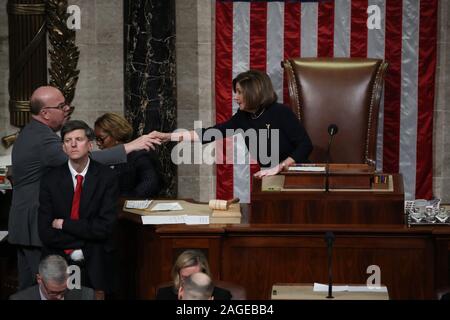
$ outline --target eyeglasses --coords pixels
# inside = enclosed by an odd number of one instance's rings
[[[61,103],[54,107],[45,107],[41,109],[55,109],[64,110],[64,109],[67,105],[71,109],[73,108],[70,104],[65,101]]]
[[[64,296],[67,290],[67,286],[64,290],[58,291],[53,291],[49,290],[44,281],[41,282],[48,296],[57,297],[59,296],[60,297]]]
[[[102,136],[98,136],[95,138],[97,142],[97,143],[102,144],[103,144],[105,140],[109,137],[109,135],[106,135]]]

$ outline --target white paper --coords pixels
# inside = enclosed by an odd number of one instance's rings
[[[287,169],[290,171],[308,172],[325,172],[325,167],[307,166],[292,166]]]
[[[11,158],[11,154],[3,156],[0,156],[0,167],[4,167],[4,169],[7,165],[8,166],[12,164]]]
[[[169,202],[167,203],[159,203],[154,206],[151,210],[152,211],[176,211],[183,210],[182,206],[177,202]]]
[[[372,286],[348,286],[348,291],[351,292],[387,292],[387,287],[383,286],[384,287]]]
[[[8,235],[8,231],[0,231],[0,241],[1,241]]]
[[[144,209],[148,208],[152,201],[153,200],[127,200],[126,203],[126,208],[133,209]]]
[[[185,217],[185,222],[187,225],[202,224],[209,224],[209,216],[198,216],[194,215],[190,216],[189,215]]]
[[[316,292],[328,292],[328,285],[326,284],[314,283],[313,291]],[[337,286],[333,285],[332,288],[333,292],[339,292],[348,291],[348,286],[346,285]]]
[[[152,224],[183,224],[192,225],[209,224],[209,216],[185,215],[147,215],[141,217],[143,225]]]
[[[355,286],[343,285],[337,286],[333,285],[332,287],[332,291],[335,292],[342,292],[346,291],[351,292],[387,292],[387,287],[383,286],[382,287],[374,286]],[[328,292],[328,285],[326,284],[314,283],[313,291],[316,292]]]
[[[186,216],[184,215],[177,215],[159,216],[150,215],[146,216],[142,216],[141,218],[144,225],[151,224],[184,224]]]

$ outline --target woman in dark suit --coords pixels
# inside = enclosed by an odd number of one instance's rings
[[[172,273],[173,285],[161,288],[156,292],[156,300],[178,300],[178,294],[182,281],[194,273],[202,272],[211,277],[209,265],[205,256],[201,251],[195,250],[187,250],[179,255],[172,269]],[[212,295],[215,300],[231,300],[232,297],[230,291],[215,286]]]
[[[119,178],[120,196],[133,197],[145,198],[157,196],[161,188],[161,179],[158,173],[159,162],[154,151],[140,151],[132,152],[127,155],[127,162],[112,166],[110,167],[118,173]],[[101,149],[105,149],[113,147],[116,145],[130,141],[132,137],[133,131],[131,126],[125,118],[115,113],[106,113],[95,121],[95,133],[97,145]]]
[[[262,169],[254,175],[260,178],[264,176],[274,175],[294,164],[309,162],[308,158],[313,148],[311,141],[305,129],[295,114],[289,107],[277,102],[277,97],[270,79],[266,73],[256,70],[251,70],[241,73],[234,79],[232,85],[234,93],[234,99],[240,107],[231,118],[208,128],[181,132],[165,133],[154,131],[151,135],[160,139],[164,142],[171,141],[200,141],[205,144],[217,139],[216,133],[219,132],[221,138],[243,132],[249,135],[253,132],[260,132],[256,136],[256,140],[245,139],[246,145],[253,157],[255,157]],[[263,150],[270,151],[270,158]]]

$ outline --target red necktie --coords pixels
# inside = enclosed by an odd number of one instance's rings
[[[83,175],[76,175],[76,177],[77,181],[73,199],[72,204],[70,219],[73,220],[78,220],[79,218],[79,211],[80,201],[82,190]],[[74,251],[71,249],[65,250],[65,254],[70,254]]]

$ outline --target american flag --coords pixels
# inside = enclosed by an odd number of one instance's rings
[[[378,134],[377,169],[387,173],[403,173],[406,199],[432,197],[433,164],[432,159],[433,117],[437,52],[437,22],[438,0],[367,0],[281,1],[236,1],[216,0],[216,17],[215,33],[216,40],[215,61],[216,123],[222,122],[230,118],[239,107],[232,99],[232,79],[238,74],[249,69],[265,70],[270,76],[281,103],[289,104],[286,82],[280,62],[289,57],[359,57],[381,58],[390,63],[385,82],[385,90],[380,112]],[[258,168],[254,165],[217,164],[216,171],[217,187],[216,192],[219,199],[240,198],[242,202],[250,202],[251,175]],[[227,157],[236,157],[237,153],[242,152],[242,146],[225,139],[223,149]]]

